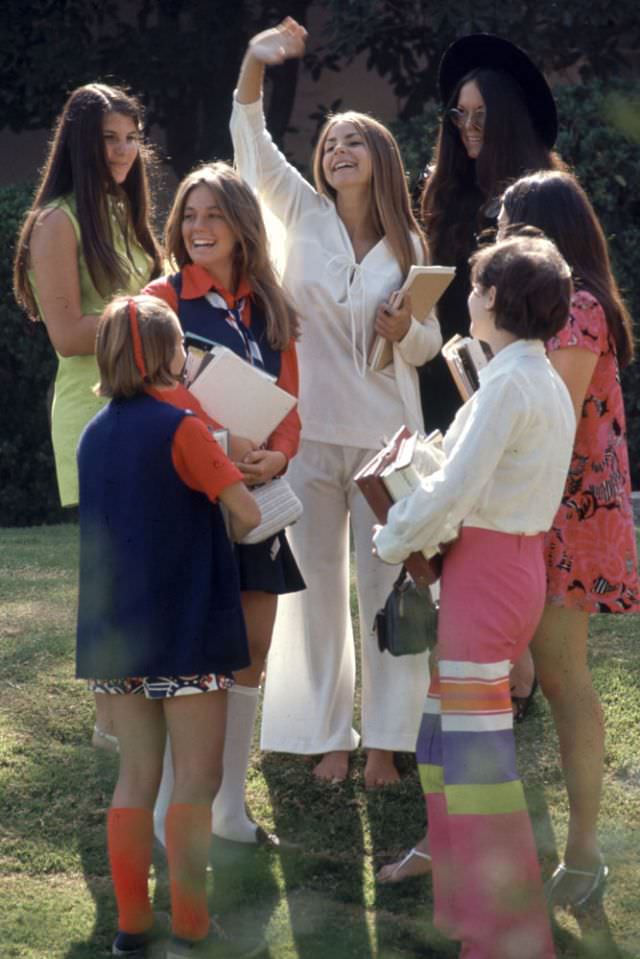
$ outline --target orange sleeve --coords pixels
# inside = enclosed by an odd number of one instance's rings
[[[297,405],[285,418],[282,422],[270,436],[267,445],[268,449],[281,452],[287,457],[287,462],[294,457],[298,449],[301,426]],[[295,342],[292,338],[287,349],[282,352],[280,374],[276,384],[297,398],[299,394],[299,378],[297,356]]]
[[[204,424],[196,416],[186,415],[180,424],[174,435],[172,446],[172,460],[176,471],[184,483],[192,489],[203,493],[214,503],[222,491],[237,482],[243,482],[243,475],[225,454]]]
[[[167,277],[159,277],[148,284],[142,289],[141,294],[153,296],[162,300],[170,306],[177,315],[179,307],[177,294],[175,289]]]

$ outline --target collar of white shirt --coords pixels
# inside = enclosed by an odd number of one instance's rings
[[[545,357],[545,345],[540,339],[532,340],[519,339],[503,348],[495,355],[488,365],[479,371],[479,380],[482,385],[499,375],[509,372],[526,356]]]

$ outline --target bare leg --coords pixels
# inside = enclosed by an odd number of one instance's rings
[[[432,866],[429,851],[429,845],[428,832],[407,854],[400,859],[381,868],[376,875],[376,881],[383,883],[396,883],[414,877],[426,875],[431,872]]]
[[[374,788],[388,785],[400,781],[400,775],[395,765],[393,751],[381,749],[368,748],[367,759],[364,774],[365,788]]]
[[[161,702],[148,700],[142,694],[113,696],[101,695],[112,700],[111,707],[114,732],[120,742],[120,761],[119,776],[113,795],[112,804],[113,808],[153,808],[161,777],[166,732]]]
[[[313,774],[317,780],[332,782],[334,784],[342,782],[347,778],[349,770],[349,762],[350,752],[347,750],[336,750],[325,754],[321,761],[314,767]]]
[[[204,805],[212,802],[222,780],[222,765],[226,716],[226,691],[185,695],[163,700],[166,721],[170,737],[175,781],[171,799],[172,803]]]
[[[536,670],[542,690],[551,707],[559,740],[562,766],[568,795],[570,816],[565,861],[568,868],[593,872],[601,861],[597,835],[597,824],[602,790],[604,759],[604,732],[602,711],[587,664],[588,614],[577,610],[547,606],[531,646]],[[563,882],[563,892],[573,898],[590,885],[590,878],[566,876]]]

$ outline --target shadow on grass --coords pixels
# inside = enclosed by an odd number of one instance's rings
[[[314,781],[306,758],[272,754],[262,756],[262,770],[269,792],[276,832],[284,842],[280,857],[291,936],[300,959],[372,959],[377,954],[373,949],[367,918],[364,882],[364,862],[365,850],[356,781],[351,778],[341,785],[332,786]]]

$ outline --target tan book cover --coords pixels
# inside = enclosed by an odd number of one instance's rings
[[[440,297],[444,292],[451,282],[455,274],[455,268],[435,265],[430,266],[412,265],[400,292],[410,295],[412,304],[412,314],[418,322],[424,322]],[[371,370],[378,371],[385,369],[393,360],[393,348],[391,342],[378,334],[375,334],[368,356],[368,363]]]

